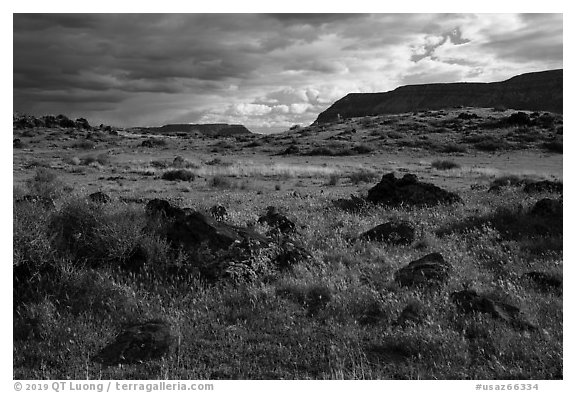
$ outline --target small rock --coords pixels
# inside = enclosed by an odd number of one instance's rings
[[[420,182],[414,174],[406,174],[400,179],[396,179],[394,173],[389,173],[384,175],[379,183],[368,191],[367,201],[388,206],[402,206],[400,205],[424,207],[425,206],[434,206],[440,204],[449,204],[462,202],[461,198],[454,193],[449,192],[429,183]]]
[[[145,361],[160,358],[168,353],[169,350],[176,340],[176,338],[167,322],[160,320],[152,320],[147,322],[130,326],[119,334],[112,343],[109,344],[92,357],[92,361],[100,363],[106,366],[125,364],[141,363]]]
[[[450,295],[451,300],[455,303],[459,310],[463,311],[465,313],[477,312],[490,314],[493,317],[518,326],[522,328],[527,328],[531,329],[536,328],[531,323],[521,318],[521,311],[519,308],[501,301],[495,300],[485,295],[479,295],[473,290],[465,289],[465,290],[454,292]]]
[[[146,212],[149,216],[161,215],[167,218],[172,218],[181,217],[185,215],[185,213],[183,209],[177,207],[171,206],[169,202],[165,200],[161,199],[151,199],[147,204],[145,208]]]
[[[375,227],[365,232],[359,236],[359,239],[384,242],[399,245],[407,245],[413,243],[415,236],[415,230],[411,224],[405,221],[395,222],[390,221]]]
[[[402,268],[395,273],[395,281],[402,286],[410,286],[426,284],[441,283],[446,282],[453,267],[449,263],[445,261],[441,254],[437,253],[431,253],[417,260],[411,262],[406,266]]]
[[[88,197],[92,202],[97,203],[107,203],[111,202],[111,197],[106,194],[100,191],[99,191],[89,195]]]

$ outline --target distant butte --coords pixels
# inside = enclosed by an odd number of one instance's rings
[[[483,83],[443,83],[401,86],[392,91],[379,93],[351,93],[340,99],[319,115],[315,122],[316,124],[327,123],[342,119],[357,117],[411,112],[425,110],[436,110],[462,106],[471,107],[503,108],[520,110],[547,111],[558,113],[563,113],[563,69],[545,71],[523,74],[501,82]]]
[[[216,124],[169,124],[159,127],[154,127],[138,128],[142,132],[159,134],[178,133],[199,133],[208,136],[230,136],[246,134],[252,134],[245,126],[236,124],[214,123]]]

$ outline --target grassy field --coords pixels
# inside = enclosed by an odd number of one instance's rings
[[[14,148],[14,270],[27,280],[14,283],[14,379],[563,379],[563,291],[543,288],[523,275],[534,270],[562,278],[563,254],[562,220],[536,219],[529,211],[540,198],[562,199],[561,192],[524,192],[523,182],[537,180],[562,181],[561,116],[543,120],[530,127],[506,123],[514,111],[498,112],[488,109],[466,109],[358,119],[327,125],[296,129],[281,135],[215,139],[51,129],[14,130],[22,145]],[[172,274],[167,266],[186,266],[190,261],[224,259],[235,253],[198,251],[200,257],[169,246],[162,224],[146,216],[145,203],[152,198],[165,198],[174,205],[205,211],[218,203],[228,209],[227,223],[250,227],[263,234],[271,228],[257,221],[269,205],[283,208],[296,224],[294,238],[313,256],[289,269],[280,269],[266,252],[250,256],[250,262],[261,267],[257,276],[209,281],[193,268]],[[163,358],[134,365],[103,367],[89,359],[129,324],[155,318],[170,321],[179,343]],[[343,209],[335,200],[364,195],[387,172],[408,173],[459,194],[463,204],[419,208],[367,205],[358,210]],[[454,268],[446,284],[432,287],[403,287],[394,281],[394,272],[410,262],[432,252],[439,252]],[[469,288],[517,307],[532,328],[526,329],[484,313],[463,314],[450,299],[451,292]],[[361,233],[389,220],[406,220],[416,228],[416,239],[407,246],[356,239]],[[147,267],[137,274],[120,268],[137,246],[147,254]],[[407,305],[419,310],[420,320],[406,324],[396,323]],[[111,197],[111,203],[97,204],[86,199],[93,191],[102,191]],[[187,180],[164,180],[166,172],[176,171]],[[298,145],[299,153],[282,154],[288,147]],[[142,141],[156,139],[152,147],[142,146]]]

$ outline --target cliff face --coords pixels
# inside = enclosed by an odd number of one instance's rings
[[[346,118],[385,114],[402,113],[423,110],[433,110],[461,106],[484,107],[502,107],[511,109],[555,112],[562,113],[563,101],[563,70],[552,70],[542,72],[523,74],[502,82],[484,83],[454,83],[432,84],[402,86],[390,92],[378,93],[352,93],[335,102],[332,106],[318,116],[316,123],[324,123],[334,121],[339,118]]]
[[[166,133],[176,133],[180,132],[185,133],[192,133],[196,132],[210,136],[229,136],[245,134],[252,134],[247,128],[242,125],[233,125],[221,123],[215,124],[170,124],[159,127],[150,127],[142,130],[142,131],[161,134]]]

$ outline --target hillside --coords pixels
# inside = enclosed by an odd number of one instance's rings
[[[138,129],[140,132],[160,134],[175,133],[197,133],[208,136],[232,136],[252,133],[243,125],[218,123],[213,124],[170,124],[159,127],[151,127]]]
[[[392,91],[380,93],[351,93],[336,102],[330,107],[319,115],[315,123],[319,124],[334,121],[339,118],[346,118],[410,112],[424,110],[436,110],[461,106],[478,107],[496,107],[521,110],[546,111],[562,113],[563,101],[563,69],[523,74],[502,82],[484,83],[444,83],[402,86]]]

